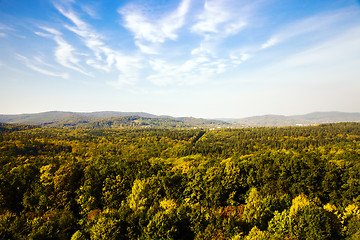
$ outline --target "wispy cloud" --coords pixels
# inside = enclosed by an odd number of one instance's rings
[[[56,35],[54,36],[59,36],[63,34],[59,31],[55,29],[43,26],[39,26],[39,28],[45,31],[49,34]],[[42,33],[43,35],[41,36],[46,36],[50,37],[52,35],[45,35]],[[41,31],[40,33],[38,32],[36,32],[36,33],[41,35]]]
[[[252,57],[252,55],[245,52],[239,52],[241,53],[236,52],[232,52],[234,53],[230,53],[229,57],[231,60],[232,64],[238,65],[241,64],[246,61]]]
[[[248,15],[252,12],[249,4],[244,2],[240,1],[242,5],[240,6],[232,1],[225,0],[221,1],[213,0],[205,1],[203,11],[198,15],[196,23],[191,27],[191,31],[197,34],[206,36],[208,38],[214,35],[218,37],[220,36],[223,38],[232,35],[236,34],[247,25],[247,19]]]
[[[143,44],[139,41],[135,41],[135,45],[140,49],[140,51],[146,54],[158,54],[158,52],[153,48],[149,46]]]
[[[143,67],[141,63],[140,65],[141,58],[133,56],[131,57],[123,55],[119,53],[118,52],[115,56],[115,64],[116,68],[120,71],[117,81],[114,81],[109,84],[115,86],[119,87],[123,87],[125,85],[133,85],[138,82],[139,78],[139,70]]]
[[[135,39],[147,41],[155,43],[162,43],[168,39],[173,40],[177,39],[178,36],[176,32],[184,25],[185,17],[188,11],[190,6],[191,0],[182,0],[177,9],[173,12],[160,18],[153,18],[151,19],[144,15],[141,7],[133,5],[129,5],[117,11],[123,16],[124,22],[125,27],[131,31],[134,35]]]
[[[172,64],[162,59],[154,59],[150,61],[150,65],[155,73],[150,75],[147,79],[157,86],[163,86],[176,85],[181,86],[194,85],[205,82],[211,80],[215,76],[235,67],[245,61],[245,57],[243,60],[238,58],[234,56],[225,58],[218,58],[214,56],[208,55],[196,55],[191,58],[187,60],[180,64]]]
[[[125,28],[134,34],[134,43],[142,54],[129,56],[113,49],[105,43],[105,39],[76,13],[69,4],[65,5],[55,4],[55,8],[73,24],[65,24],[64,27],[77,35],[92,52],[95,57],[87,56],[86,64],[94,68],[108,72],[111,72],[114,68],[120,72],[117,81],[109,81],[110,85],[118,87],[136,84],[140,78],[140,73],[145,67],[149,75],[143,78],[158,86],[177,85],[190,85],[208,80],[215,75],[222,73],[244,62],[246,58],[242,55],[221,53],[221,57],[217,56],[214,50],[217,41],[238,33],[247,24],[246,19],[250,11],[250,4],[237,4],[235,10],[230,0],[218,1],[210,0],[205,2],[203,11],[196,20],[191,29],[192,33],[203,35],[204,39],[192,44],[200,44],[191,50],[191,55],[187,59],[183,53],[180,65],[171,62],[169,52],[158,46],[168,40],[177,40],[180,28],[184,27],[191,4],[191,0],[182,0],[174,11],[158,16],[150,16],[142,7],[132,4],[118,9],[118,13],[122,15]],[[63,43],[62,50],[67,59],[71,59],[70,54],[75,50]],[[78,58],[72,58],[73,65],[78,64]],[[161,53],[162,58],[153,58]],[[188,19],[190,25],[193,19]],[[207,34],[213,34],[210,39]]]
[[[88,5],[82,4],[80,6],[82,10],[88,14],[91,18],[96,19],[100,19],[100,17],[96,11],[96,7],[95,5],[91,5],[87,4]]]
[[[237,35],[245,28],[249,25],[250,17],[255,13],[258,6],[258,1],[254,1],[250,3],[245,1],[236,1],[236,2],[228,0],[219,1],[215,0],[209,0],[204,2],[203,8],[197,16],[194,23],[190,29],[192,33],[199,35],[203,37],[198,46],[191,50],[191,54],[195,58],[207,56],[211,58],[211,63],[207,64],[205,69],[210,73],[210,76],[224,72],[237,66],[248,59],[244,53],[238,53],[238,51],[230,50],[229,52],[219,51],[219,45],[228,38]]]
[[[199,34],[214,33],[218,33],[218,26],[222,23],[226,22],[230,19],[230,15],[228,11],[224,11],[224,4],[219,1],[205,1],[204,7],[204,11],[198,16],[198,22],[192,27],[192,31]]]
[[[51,28],[40,26],[39,28],[45,31],[45,33],[43,32],[35,32],[36,34],[44,37],[48,37],[52,39],[56,42],[58,46],[56,48],[54,54],[57,61],[57,62],[63,66],[81,73],[88,76],[93,76],[88,72],[84,70],[80,67],[79,62],[80,60],[76,57],[75,48],[70,44],[63,39],[61,35],[63,35],[58,30]]]
[[[0,37],[4,37],[2,38],[8,37],[8,33],[6,32],[11,32],[16,31],[11,27],[7,26],[1,23],[0,24]]]
[[[171,64],[166,61],[162,59],[155,59],[151,61],[150,60],[150,64],[155,73],[150,75],[147,79],[157,86],[161,86],[176,85],[180,86],[185,85],[192,85],[205,80],[203,75],[202,77],[199,71],[195,76],[194,72],[194,68],[197,64],[192,61],[188,61],[184,63],[180,66],[177,64]]]
[[[14,29],[8,26],[1,23],[0,24],[0,30],[7,30],[14,31]]]
[[[261,46],[264,49],[279,44],[288,40],[294,37],[309,33],[317,32],[322,30],[328,28],[334,23],[340,20],[345,16],[350,14],[349,9],[342,9],[342,10],[334,12],[320,14],[313,16],[294,22],[282,27]]]
[[[69,6],[66,10],[65,7],[59,5],[55,5],[55,8],[64,16],[71,21],[74,25],[71,25],[65,24],[65,28],[66,28],[81,37],[87,47],[93,51],[97,58],[98,59],[102,59],[101,55],[103,52],[102,47],[104,47],[104,43],[102,41],[102,37],[91,28],[85,21],[81,20],[75,12]]]
[[[62,65],[66,67],[74,70],[84,74],[88,76],[91,76],[91,74],[83,70],[79,67],[79,62],[80,60],[74,55],[74,51],[75,49],[68,43],[65,40],[58,36],[57,35],[54,39],[57,43],[58,45],[55,51],[55,56],[58,62]]]
[[[87,47],[91,50],[95,57],[94,59],[90,57],[85,61],[88,65],[94,68],[108,72],[115,67],[119,72],[118,83],[122,85],[128,84],[132,84],[138,80],[137,76],[138,69],[141,68],[140,62],[141,58],[134,56],[129,57],[116,50],[114,50],[105,43],[102,36],[95,31],[90,25],[81,19],[76,13],[76,12],[69,7],[66,10],[63,6],[57,5],[55,6],[59,12],[73,23],[75,25],[65,25],[66,28],[79,36]],[[64,50],[66,49],[64,45]]]
[[[344,65],[350,65],[355,62],[359,62],[360,42],[360,27],[354,27],[345,30],[340,33],[336,36],[334,36],[326,41],[318,44],[306,50],[300,52],[296,54],[289,56],[280,62],[279,65],[283,68],[313,67],[318,68],[321,66],[327,67],[333,65],[333,67],[337,67],[341,65],[340,63],[344,63]]]
[[[150,58],[149,64],[153,72],[147,78],[149,81],[158,86],[174,86],[192,85],[210,81],[216,76],[234,68],[251,57],[248,54],[231,51],[227,52],[221,51],[220,53],[217,48],[219,43],[228,37],[238,34],[242,29],[246,27],[248,18],[255,10],[257,4],[249,4],[245,2],[237,3],[233,1],[224,0],[222,1],[209,0],[204,2],[203,7],[197,17],[188,20],[188,29],[190,33],[202,36],[200,40],[192,42],[193,48],[189,50],[186,54],[182,54],[182,60],[176,62],[169,59],[167,53],[162,54],[160,58]],[[136,40],[141,44],[140,40],[152,42],[162,42],[166,40],[166,35],[163,35],[157,31],[147,32],[145,30],[157,27],[157,22],[151,22],[148,28],[142,30],[134,31]],[[134,12],[124,16],[144,16]],[[164,18],[159,20],[164,22]],[[144,23],[140,25],[144,28]],[[143,46],[139,44],[139,49]]]
[[[19,54],[16,54],[16,57],[21,61],[29,68],[42,74],[55,77],[60,77],[66,79],[69,77],[67,73],[63,73],[55,72],[51,70],[47,69],[44,68],[44,66],[54,68],[52,65],[45,63],[44,62],[41,58],[37,57],[35,57],[33,61],[28,58]],[[43,66],[39,66],[40,65],[41,65]]]

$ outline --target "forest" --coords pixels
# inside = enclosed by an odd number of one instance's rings
[[[167,129],[159,128],[137,129],[85,129],[51,128],[23,125],[0,124],[0,239],[197,239],[229,239],[233,240],[268,239],[300,240],[305,239],[360,239],[360,123],[349,122],[311,126],[291,127],[224,128],[213,130],[203,128],[189,129]]]

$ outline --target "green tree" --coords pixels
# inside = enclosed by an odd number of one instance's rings
[[[246,200],[246,203],[243,215],[244,220],[251,226],[256,226],[261,229],[266,229],[267,227],[267,221],[271,218],[271,214],[270,210],[266,205],[263,198],[259,192],[256,188],[253,188],[249,190],[249,194]]]
[[[303,239],[315,239],[338,239],[340,236],[338,225],[334,225],[333,217],[332,213],[328,212],[323,208],[313,201],[309,199],[304,195],[300,195],[296,198],[295,198],[289,212],[290,230],[291,235],[292,235],[300,240]]]
[[[128,239],[127,232],[126,228],[127,226],[125,222],[116,211],[105,210],[105,211],[100,214],[93,225],[90,230],[90,238],[93,240],[98,240],[102,239],[107,240]]]
[[[355,204],[351,204],[346,207],[346,208],[343,214],[342,219],[344,227],[344,235],[347,237],[345,238],[351,240],[360,239],[360,208]]]
[[[268,240],[270,238],[270,234],[269,233],[265,231],[261,231],[260,229],[255,226],[254,226],[249,233],[245,238],[245,240]]]

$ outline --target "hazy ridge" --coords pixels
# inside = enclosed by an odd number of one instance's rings
[[[216,127],[235,127],[258,126],[293,126],[310,125],[326,123],[349,122],[360,122],[360,113],[332,112],[317,112],[301,115],[283,116],[285,115],[266,115],[235,119],[223,119],[219,120],[188,117],[181,117],[161,116],[143,112],[122,112],[110,111],[88,112],[73,112],[52,111],[48,112],[26,114],[0,115],[0,122],[4,123],[15,124],[37,125],[50,127],[67,128],[93,129],[110,128],[180,128],[203,127],[215,128]]]

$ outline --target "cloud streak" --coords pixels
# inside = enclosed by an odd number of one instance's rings
[[[36,58],[33,60],[31,60],[28,58],[19,54],[16,54],[16,57],[21,61],[29,68],[35,71],[45,75],[56,77],[60,77],[66,79],[70,76],[66,73],[60,73],[56,72],[46,69],[38,65],[41,65],[49,67],[54,67],[49,64],[44,63],[40,58]]]
[[[88,5],[82,4],[80,6],[82,10],[88,14],[91,18],[96,19],[100,19],[100,17],[97,13],[95,9],[95,6]]]
[[[150,75],[147,79],[157,86],[167,86],[171,85],[184,86],[190,86],[209,81],[211,79],[215,76],[223,73],[229,70],[234,68],[240,64],[247,60],[247,56],[243,56],[239,58],[236,56],[229,56],[226,58],[219,58],[214,56],[208,55],[196,55],[191,58],[187,60],[180,64],[172,64],[163,59],[155,59],[150,61],[150,65],[155,73]]]
[[[272,55],[289,54],[286,50],[280,53],[275,53],[270,50],[263,51],[272,47],[303,36],[309,42],[303,44],[301,50],[308,49],[326,38],[322,31],[329,33],[329,29],[337,24],[349,11],[345,9],[323,13],[285,24],[281,23],[277,29],[270,29],[265,19],[271,15],[264,11],[263,5],[269,4],[268,0],[256,0],[251,2],[244,0],[205,0],[201,1],[185,0],[177,0],[177,5],[163,13],[164,5],[156,5],[151,10],[133,3],[111,9],[121,21],[106,22],[102,20],[107,16],[100,16],[91,5],[80,4],[75,1],[57,1],[52,3],[58,14],[56,24],[51,22],[38,24],[38,29],[35,33],[39,36],[50,39],[56,43],[52,53],[57,63],[65,68],[95,79],[99,76],[105,76],[103,81],[108,84],[120,88],[133,88],[143,85],[155,87],[188,86],[218,79],[221,74],[229,72],[245,63],[262,62],[262,56]],[[44,74],[55,76],[60,75],[49,66],[33,57],[24,58],[18,57],[27,67]],[[7,27],[0,24],[0,37],[7,37],[6,32],[1,31]],[[111,27],[116,27],[116,35],[107,35]],[[96,27],[100,24],[108,24],[104,29]],[[310,34],[316,33],[316,37],[307,38]],[[279,23],[270,23],[271,27]],[[293,18],[288,16],[286,20]],[[120,48],[126,44],[126,48]]]
[[[14,29],[1,23],[0,24],[0,37],[4,38],[8,37],[8,33],[6,32],[13,32],[14,30]]]
[[[155,43],[163,43],[168,39],[172,40],[176,40],[178,36],[176,32],[183,26],[185,21],[185,17],[188,11],[190,6],[191,0],[182,0],[177,9],[171,13],[159,19],[151,19],[145,16],[141,8],[137,6],[133,5],[129,5],[125,7],[118,10],[119,14],[123,16],[124,21],[124,25],[128,30],[132,32],[136,40],[145,41]]]
[[[88,24],[84,21],[80,19],[76,13],[70,8],[66,9],[59,5],[55,5],[56,9],[64,16],[68,19],[74,24],[73,26],[65,25],[66,28],[79,36],[87,47],[91,50],[95,57],[96,58],[87,58],[86,63],[91,67],[108,72],[115,68],[120,72],[117,81],[117,85],[125,85],[129,84],[131,85],[138,81],[138,71],[141,67],[140,63],[141,59],[135,56],[127,56],[118,51],[112,49],[111,47],[107,46],[100,34],[99,34]],[[64,46],[64,50],[67,48]]]
[[[215,0],[209,0],[205,1],[202,12],[198,16],[195,24],[191,27],[191,31],[194,33],[205,36],[207,40],[212,36],[224,38],[228,36],[236,34],[248,25],[247,20],[249,14],[250,16],[253,10],[251,5],[245,2],[239,1],[237,4],[232,1],[225,0],[221,1]]]
[[[349,15],[349,9],[342,10],[335,12],[320,14],[297,21],[284,26],[276,33],[272,36],[264,43],[262,44],[261,48],[265,49],[279,44],[288,40],[295,37],[309,33],[317,32],[327,28],[336,22],[342,19],[344,16]]]
[[[58,30],[51,28],[41,26],[40,29],[44,30],[46,32],[35,32],[37,35],[50,38],[54,40],[57,44],[57,46],[54,53],[56,59],[58,63],[65,67],[81,73],[88,76],[93,76],[88,72],[84,70],[80,67],[79,62],[80,61],[75,55],[75,48],[67,42],[61,37],[62,34]]]
[[[360,27],[354,27],[349,29],[342,32],[339,35],[327,40],[326,42],[323,42],[308,49],[288,57],[278,64],[283,68],[287,67],[287,68],[310,67],[316,66],[318,69],[320,66],[325,67],[333,64],[333,67],[337,67],[337,65],[342,65],[338,62],[348,65],[358,61],[359,54],[360,50]]]

